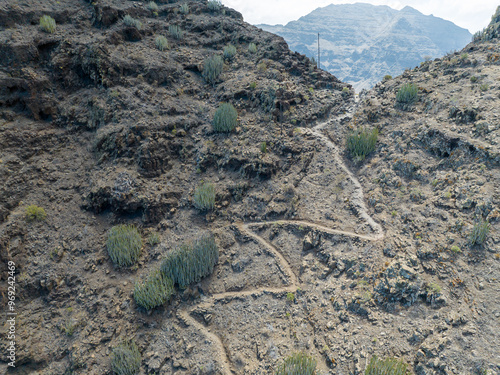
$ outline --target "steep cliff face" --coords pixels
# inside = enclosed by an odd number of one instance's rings
[[[354,86],[358,90],[370,88],[387,74],[395,76],[407,68],[411,68],[428,58],[440,57],[450,51],[463,48],[471,39],[471,35],[468,31],[440,18],[425,15],[408,6],[399,11],[386,6],[374,6],[369,4],[357,3],[356,4],[332,5],[318,9],[303,17],[284,26],[257,25],[265,30],[273,32],[284,37],[292,49],[311,57],[317,57],[317,34],[320,33],[321,67]]]

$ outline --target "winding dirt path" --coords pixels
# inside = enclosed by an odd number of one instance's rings
[[[330,228],[321,223],[303,220],[284,220],[260,222],[238,223],[237,227],[256,242],[264,246],[275,257],[278,266],[287,279],[286,285],[282,287],[261,287],[249,290],[233,292],[227,292],[215,294],[196,306],[179,310],[177,316],[184,324],[196,327],[215,347],[218,354],[218,361],[224,375],[234,375],[227,351],[221,339],[209,329],[190,315],[196,308],[213,306],[217,300],[229,300],[236,297],[255,296],[266,294],[282,295],[289,292],[295,292],[299,286],[299,281],[297,276],[293,271],[290,265],[278,248],[255,233],[252,229],[275,224],[289,224],[311,228],[327,233],[344,235],[370,241],[377,241],[384,238],[383,228],[368,213],[361,184],[344,163],[337,147],[321,130],[335,121],[339,121],[344,117],[350,117],[345,115],[322,123],[311,129],[305,129],[306,132],[313,135],[331,151],[337,163],[351,180],[355,186],[355,190],[351,198],[351,203],[355,206],[357,215],[368,223],[375,234],[362,234]]]

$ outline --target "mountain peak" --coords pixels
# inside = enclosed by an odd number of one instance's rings
[[[370,88],[386,75],[396,75],[423,62],[428,57],[441,57],[449,51],[463,48],[471,39],[471,34],[465,29],[459,27],[448,21],[432,16],[428,16],[409,6],[396,10],[387,6],[380,6],[360,2],[353,4],[333,4],[318,9],[283,27],[260,25],[264,30],[273,32],[285,38],[291,48],[310,57],[317,57],[317,33],[320,33],[321,55],[321,67],[353,85],[358,91],[364,88]]]

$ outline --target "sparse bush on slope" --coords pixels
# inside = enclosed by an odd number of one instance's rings
[[[136,304],[147,310],[150,310],[158,306],[162,305],[172,297],[175,293],[174,285],[172,280],[164,275],[159,269],[155,269],[148,275],[144,281],[136,281],[134,288],[134,299]]]
[[[195,207],[202,211],[210,210],[214,208],[215,204],[215,199],[216,193],[214,184],[210,183],[203,183],[195,189],[194,197],[193,198]]]
[[[375,356],[373,356],[370,362],[365,371],[365,375],[405,375],[407,372],[408,365],[403,362],[398,360],[394,358],[390,358],[383,360],[379,359]]]
[[[347,139],[347,149],[352,157],[356,160],[362,160],[375,149],[376,144],[378,136],[378,129],[374,128],[373,130],[369,131],[365,129],[358,129],[350,134]]]
[[[121,267],[131,266],[136,262],[140,254],[142,246],[142,239],[137,229],[131,225],[119,225],[112,227],[108,234],[106,246],[107,246],[108,253],[114,264],[115,264]]]
[[[398,91],[396,95],[396,107],[401,108],[399,109],[405,110],[409,109],[417,100],[418,96],[418,88],[415,84],[411,83],[407,83],[402,86]]]
[[[200,281],[204,277],[210,275],[219,257],[219,251],[214,238],[213,234],[209,233],[204,235],[192,242],[185,243],[168,253],[161,265],[161,270],[164,276],[172,280],[182,288],[186,287],[192,283]]]
[[[217,132],[230,132],[234,130],[237,126],[238,114],[236,110],[232,104],[228,103],[222,103],[217,110],[214,116],[213,123],[213,129]]]
[[[117,375],[134,375],[138,373],[140,368],[141,360],[141,356],[139,350],[134,342],[124,342],[119,345],[113,349],[111,357],[111,363],[112,371]]]
[[[300,353],[295,353],[285,359],[284,363],[279,367],[275,374],[278,375],[312,375],[316,374],[317,361],[313,358],[305,353],[299,352]]]
[[[222,56],[214,55],[205,60],[202,75],[206,82],[213,85],[219,81],[219,77],[222,73],[223,69],[223,61]]]

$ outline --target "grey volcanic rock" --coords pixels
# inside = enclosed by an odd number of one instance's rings
[[[371,87],[388,74],[395,76],[407,69],[414,67],[427,58],[440,57],[450,51],[463,48],[472,38],[468,30],[459,27],[451,22],[432,16],[427,16],[408,6],[399,11],[386,6],[378,6],[362,3],[333,5],[317,9],[296,21],[289,22],[286,26],[257,25],[263,29],[277,34],[285,38],[291,49],[307,55],[317,57],[317,34],[320,32],[321,66],[342,80],[350,83],[358,90]]]

